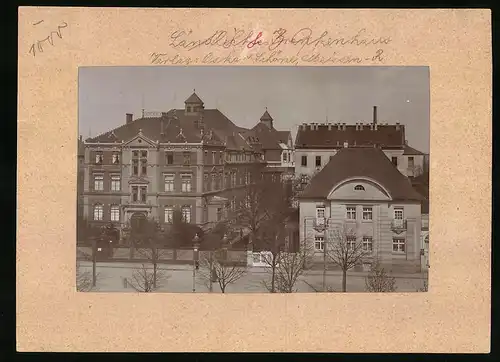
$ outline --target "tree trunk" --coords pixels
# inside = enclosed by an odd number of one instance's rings
[[[157,265],[156,261],[154,261],[153,268],[153,288],[156,289],[157,285]]]
[[[272,272],[271,289],[271,293],[275,293],[275,278],[276,264],[275,259],[276,259],[274,254],[273,253],[272,262]]]
[[[342,281],[342,292],[346,292],[346,284],[347,274],[347,270],[343,270]]]

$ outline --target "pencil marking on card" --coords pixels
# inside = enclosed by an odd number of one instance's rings
[[[69,26],[64,20],[60,25],[58,25],[56,30],[49,30],[48,35],[39,40],[34,41],[31,45],[29,49],[28,53],[35,57],[37,53],[44,53],[44,46],[47,42],[52,46],[54,46],[54,35],[56,35],[59,39],[63,39],[63,34],[61,30]],[[44,22],[44,20],[41,20],[31,25],[36,26]],[[42,35],[43,36],[46,34]]]

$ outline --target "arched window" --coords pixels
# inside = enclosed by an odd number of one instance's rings
[[[93,212],[94,220],[100,221],[103,220],[103,205],[101,204],[95,204],[94,207]]]
[[[364,186],[360,185],[356,185],[354,188],[354,190],[359,191],[363,191],[365,190]]]

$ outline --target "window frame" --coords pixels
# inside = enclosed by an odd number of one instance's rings
[[[175,173],[165,173],[164,176],[164,191],[167,192],[175,192]],[[168,178],[171,177],[171,180],[166,178]],[[168,185],[169,187],[166,186]]]
[[[354,190],[357,191],[366,191],[364,186],[360,184],[358,184],[354,186]]]
[[[192,178],[193,178],[192,174],[181,174],[181,192],[185,193],[192,192]],[[189,182],[186,182],[184,181],[189,180]]]
[[[173,165],[174,163],[174,152],[170,151],[166,151],[165,154],[166,161],[165,161],[167,165]]]
[[[185,205],[181,207],[181,214],[183,219],[185,223],[191,223],[191,212],[192,214],[191,206],[189,205]]]
[[[315,159],[315,167],[321,167],[322,158],[319,154],[319,156],[316,156]],[[319,160],[319,165],[318,163]]]
[[[120,222],[120,206],[117,204],[112,204],[110,207],[110,221],[115,222]],[[113,217],[116,216],[118,217]]]
[[[393,237],[392,248],[392,253],[401,254],[407,253],[406,252],[406,238],[400,237]],[[395,251],[395,247],[396,245],[396,249]]]
[[[363,236],[362,241],[362,247],[363,251],[372,253],[373,251],[373,237],[371,236]],[[369,247],[365,248],[365,246],[368,246],[369,244]]]
[[[315,238],[314,243],[314,247],[316,251],[319,251],[324,252],[325,238],[325,237],[320,235],[316,235]],[[319,244],[319,248],[318,246]]]
[[[373,207],[371,206],[363,206],[362,213],[363,222],[364,221],[372,221],[373,219]],[[369,218],[367,217],[369,214]]]
[[[354,244],[354,247],[357,243],[357,237],[354,235],[347,235],[346,238],[347,249],[350,250],[354,249],[353,246]]]
[[[114,176],[112,173],[111,178],[111,184],[110,182],[111,191],[113,191],[117,192],[121,191],[121,175],[115,174]]]
[[[303,167],[307,167],[307,155],[302,155],[301,158],[301,166]]]
[[[349,220],[356,220],[357,218],[357,213],[356,206],[348,205],[346,205],[346,219]]]
[[[96,221],[103,221],[104,217],[104,205],[100,203],[97,203],[93,205],[93,220]],[[96,219],[96,215],[98,216]]]
[[[168,224],[172,224],[173,222],[174,207],[170,205],[165,205],[164,208],[164,222]]]
[[[100,173],[95,173],[94,175],[93,173],[94,187],[94,191],[104,191],[104,174]],[[100,185],[100,187],[97,187],[97,185]]]

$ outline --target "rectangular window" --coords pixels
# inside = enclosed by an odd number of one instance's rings
[[[132,186],[132,200],[133,202],[137,202],[138,200],[139,195],[138,197],[139,190],[138,192],[138,186]]]
[[[112,163],[115,164],[119,164],[120,162],[120,157],[119,153],[115,152],[114,152],[112,156]]]
[[[173,192],[174,190],[174,185],[175,175],[173,174],[166,174],[164,178],[165,188],[165,192]]]
[[[352,235],[350,235],[346,237],[347,245],[347,250],[354,250],[356,245],[356,236]]]
[[[166,155],[166,161],[167,165],[171,165],[174,164],[174,157],[173,152],[167,152]]]
[[[191,180],[192,176],[190,175],[181,175],[181,191],[184,192],[191,192]]]
[[[325,208],[323,207],[320,207],[316,208],[316,217],[320,222],[324,223],[325,215]]]
[[[347,219],[352,220],[356,220],[356,207],[352,206],[347,206],[346,211],[347,209]]]
[[[191,207],[189,206],[183,206],[182,209],[182,215],[184,222],[189,223],[191,222]]]
[[[120,221],[120,213],[119,206],[117,205],[112,205],[110,211],[110,217],[111,221],[118,222]]]
[[[186,165],[190,165],[191,163],[191,154],[187,152],[186,151],[183,155],[183,164]]]
[[[223,164],[224,157],[223,155],[223,151],[220,151],[219,158],[219,164]]]
[[[204,175],[204,180],[203,189],[204,191],[208,191],[209,189],[209,175],[210,174],[206,173]]]
[[[363,207],[363,220],[372,220],[373,214],[372,207]]]
[[[141,175],[146,176],[147,174],[147,159],[141,159]]]
[[[316,167],[320,167],[321,165],[321,156],[316,156],[315,163]]]
[[[413,168],[414,166],[414,157],[410,157],[412,156],[408,157],[408,168]]]
[[[373,241],[372,237],[365,237],[367,236],[363,237],[362,246],[364,251],[371,252],[373,251]]]
[[[231,182],[233,187],[235,187],[237,183],[236,180],[236,173],[234,170],[233,173],[231,175],[232,180]]]
[[[147,192],[147,187],[145,186],[141,186],[140,189],[141,202],[146,202]]]
[[[133,175],[136,176],[140,175],[139,174],[139,160],[137,159],[133,159],[132,162]]]
[[[399,158],[395,157],[390,158],[392,159],[392,162],[397,168],[398,164],[398,159]]]
[[[101,204],[96,204],[98,205],[94,205],[94,213],[93,211],[94,220],[98,221],[102,221],[103,219],[103,205]]]
[[[403,220],[404,213],[403,212],[403,208],[394,208],[394,219],[397,220]]]
[[[103,153],[101,152],[96,152],[95,164],[102,164],[103,162]]]
[[[324,237],[322,236],[315,236],[315,249],[319,251],[324,251]]]
[[[216,174],[212,174],[211,177],[211,184],[212,184],[211,186],[212,190],[217,190],[217,176]]]
[[[172,223],[173,217],[173,207],[171,206],[166,206],[164,210],[165,223]]]
[[[212,164],[215,164],[216,162],[216,152],[214,151],[212,151]]]
[[[400,253],[404,253],[405,251],[405,239],[403,238],[393,238],[393,252]]]
[[[120,191],[121,189],[121,179],[120,175],[112,175],[111,178],[111,191]]]
[[[102,191],[104,190],[103,183],[103,175],[94,175],[94,190],[97,191]]]
[[[305,167],[307,166],[307,156],[305,155],[304,154],[301,158],[301,165]]]

